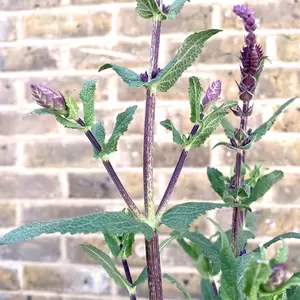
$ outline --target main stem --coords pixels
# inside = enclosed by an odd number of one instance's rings
[[[155,211],[153,195],[153,155],[154,133],[155,109],[155,104],[156,98],[154,93],[149,89],[147,89],[146,96],[146,101],[144,135],[143,171],[145,215],[152,222],[155,218]],[[151,300],[162,300],[163,298],[161,272],[161,268],[159,248],[159,241],[156,229],[153,236],[149,241],[145,240],[146,255],[148,276],[149,298]],[[158,60],[160,40],[161,21],[154,17],[153,19],[149,69],[149,79],[152,79],[152,73],[157,71]]]

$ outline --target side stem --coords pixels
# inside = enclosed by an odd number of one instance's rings
[[[128,263],[129,262],[125,259],[122,259],[122,263],[125,274],[127,281],[131,284],[133,284],[133,282],[130,270]],[[130,294],[130,300],[136,300],[137,298],[135,292],[134,294]]]

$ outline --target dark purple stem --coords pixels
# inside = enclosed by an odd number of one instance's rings
[[[125,259],[122,259],[122,263],[125,274],[127,281],[131,284],[133,284],[133,282],[130,270],[128,263],[129,262]],[[134,293],[135,294],[130,294],[130,300],[136,300],[137,298],[136,299],[136,294]]]
[[[110,177],[114,183],[118,191],[126,203],[129,208],[134,214],[137,218],[142,219],[143,219],[143,217],[141,213],[126,190],[115,171],[111,164],[109,160],[102,160],[102,162],[108,173]],[[85,133],[94,148],[98,151],[102,151],[101,145],[99,144],[97,140],[93,134],[89,129]],[[78,124],[82,126],[86,126],[83,120],[79,118],[77,121]]]

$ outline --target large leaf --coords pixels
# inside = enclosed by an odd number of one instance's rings
[[[86,234],[99,232],[113,234],[121,234],[131,232],[135,233],[140,232],[144,233],[147,239],[150,239],[153,233],[153,229],[145,223],[140,222],[134,219],[130,216],[121,212],[101,212],[72,218],[46,221],[29,223],[21,226],[11,231],[0,239],[0,244],[8,244],[28,240],[43,234],[59,233],[64,234],[68,233],[72,234],[77,234],[82,233]]]
[[[221,300],[220,296],[216,296],[214,291],[212,287],[212,283],[211,281],[206,279],[202,279],[201,282],[201,293],[203,297],[203,299],[208,300]]]
[[[190,118],[191,123],[196,123],[200,122],[200,100],[201,94],[203,90],[201,87],[200,82],[198,77],[193,76],[189,78],[189,85],[188,92],[190,104],[191,113]]]
[[[259,178],[256,184],[252,190],[251,189],[251,194],[249,198],[243,199],[243,204],[249,205],[254,202],[261,198],[270,190],[272,186],[282,179],[284,175],[282,171],[275,170]]]
[[[201,202],[189,202],[180,204],[173,207],[163,214],[161,222],[169,227],[174,229],[180,232],[183,232],[188,230],[192,222],[200,216],[206,214],[207,211],[219,208],[227,207],[231,206],[223,203]]]
[[[183,143],[183,141],[180,134],[176,128],[174,126],[170,120],[163,120],[165,121],[161,121],[160,124],[167,129],[171,131],[172,131],[173,138],[173,142],[177,144],[182,145]]]
[[[87,126],[92,126],[94,122],[94,113],[95,115],[94,108],[95,95],[96,85],[97,80],[92,79],[92,80],[86,80],[82,89],[79,94],[79,96],[83,103],[84,115],[84,121]]]
[[[200,147],[217,128],[225,115],[229,112],[230,108],[236,106],[237,102],[235,101],[228,101],[224,103],[219,107],[215,108],[209,115],[205,117],[201,123],[200,129],[199,129],[195,135],[191,136],[187,144],[187,148],[195,148]]]
[[[160,10],[156,0],[137,0],[137,5],[136,10],[140,16],[141,17],[145,19],[147,19],[151,18],[156,15],[160,14]]]
[[[175,20],[177,16],[178,16],[186,1],[187,0],[174,0],[172,4],[169,6],[169,10],[168,11],[165,15],[166,15],[168,19],[173,20]]]
[[[226,186],[224,181],[224,177],[223,175],[218,169],[214,168],[207,167],[207,175],[211,184],[212,187],[217,194],[222,198],[225,191],[226,190]]]
[[[183,297],[184,300],[190,300],[192,299],[191,296],[185,287],[176,280],[175,278],[168,274],[163,274],[163,278],[167,279],[168,280],[173,284],[175,285],[178,290],[182,293]]]
[[[111,278],[113,279],[116,284],[123,288],[127,288],[130,293],[134,289],[131,285],[126,279],[119,271],[116,267],[115,264],[109,256],[101,250],[91,245],[89,245],[81,244],[80,246],[85,253],[86,253],[98,263],[102,266]]]
[[[287,297],[288,300],[300,299],[300,285],[296,286],[293,286],[286,291]]]
[[[268,121],[264,123],[251,133],[250,137],[251,141],[255,142],[261,139],[271,128],[275,122],[279,114],[290,104],[298,97],[296,97],[289,100],[285,103],[279,107],[279,108]]]
[[[192,34],[184,41],[176,55],[168,64],[157,76],[156,78],[152,80],[149,84],[156,90],[160,92],[165,92],[171,88],[181,76],[183,72],[191,66],[194,61],[198,58],[202,51],[203,45],[204,47],[204,42],[217,33],[221,31],[216,29],[211,29]]]
[[[73,122],[59,115],[55,115],[56,120],[62,125],[67,128],[72,129],[76,129],[85,130],[85,127],[84,127]]]
[[[141,80],[140,75],[136,73],[133,71],[121,66],[113,64],[105,64],[99,68],[98,72],[111,68],[119,75],[126,84],[130,87],[138,88],[143,86],[145,85],[146,86],[148,84]]]
[[[136,105],[128,108],[117,116],[116,122],[112,135],[109,139],[106,145],[105,149],[105,153],[108,154],[117,151],[117,147],[118,141],[121,135],[125,133],[128,129],[128,127],[130,123],[133,119],[137,106]]]

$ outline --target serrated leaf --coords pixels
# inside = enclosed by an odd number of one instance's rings
[[[207,175],[212,187],[217,194],[221,197],[223,197],[223,194],[226,189],[226,186],[224,181],[224,177],[223,175],[218,169],[214,168],[207,167]]]
[[[188,92],[190,104],[191,113],[190,114],[190,121],[193,123],[198,123],[200,120],[200,100],[201,94],[203,90],[201,87],[200,83],[199,78],[193,76],[189,78],[189,85]]]
[[[133,284],[133,287],[135,287],[143,283],[148,279],[148,275],[147,268],[145,267],[140,274],[137,279]]]
[[[156,15],[160,14],[160,10],[156,0],[137,0],[137,4],[136,11],[138,12],[139,16],[145,19],[147,19],[151,18]]]
[[[153,229],[147,224],[136,220],[130,216],[120,212],[102,212],[100,213],[95,213],[87,215],[70,218],[46,221],[29,223],[21,226],[11,231],[0,239],[0,244],[10,244],[15,242],[28,240],[43,234],[59,233],[63,234],[70,233],[71,235],[82,233],[86,234],[99,232],[113,234],[121,234],[131,232],[136,233],[141,232],[145,234],[147,239],[150,239],[153,233]]]
[[[68,107],[68,113],[69,113],[67,117],[68,119],[77,120],[78,118],[78,112],[79,108],[76,101],[75,101],[70,93],[65,98],[67,109]]]
[[[91,130],[92,133],[100,145],[103,150],[104,150],[105,146],[105,138],[106,134],[105,129],[101,122],[96,122],[96,123],[92,125]],[[95,158],[99,158],[97,157],[101,156],[101,152],[100,154],[96,149],[93,149],[94,157]]]
[[[181,136],[177,129],[174,126],[170,120],[165,120],[160,122],[161,125],[172,132],[173,138],[173,142],[177,144],[182,145],[183,143],[182,137]]]
[[[229,139],[234,138],[234,134],[235,130],[234,128],[226,117],[224,117],[221,122],[221,124],[224,130],[224,132]]]
[[[211,29],[192,34],[185,40],[178,51],[176,55],[165,67],[157,76],[156,78],[150,81],[149,85],[155,87],[156,90],[160,92],[165,92],[171,88],[181,76],[183,72],[191,66],[194,61],[198,58],[202,51],[203,45],[204,47],[204,42],[217,33],[221,31],[216,29]]]
[[[122,259],[126,259],[131,256],[132,256],[132,250],[135,239],[135,234],[133,233],[125,233],[123,234],[122,243],[122,248],[120,253],[119,256]]]
[[[116,267],[115,264],[109,256],[101,250],[91,245],[81,244],[80,246],[82,250],[86,253],[104,268],[108,275],[113,279],[116,284],[123,288],[127,288],[130,292],[132,288],[131,285],[126,279],[119,271]]]
[[[188,230],[192,222],[200,216],[206,214],[207,211],[220,208],[231,206],[223,203],[201,202],[185,202],[187,203],[180,204],[173,207],[163,214],[161,222],[170,228],[174,229],[180,232],[183,232]]]
[[[182,293],[183,297],[184,300],[191,300],[191,296],[184,286],[178,282],[175,278],[170,275],[165,273],[164,275],[163,273],[163,278],[164,278],[168,280],[177,287],[178,290]]]
[[[172,4],[169,7],[169,9],[167,13],[166,12],[167,19],[171,20],[175,20],[177,16],[178,16],[186,1],[187,0],[174,0]]]
[[[133,117],[137,108],[136,104],[135,106],[128,107],[125,111],[119,114],[118,114],[113,132],[106,145],[105,150],[105,154],[109,154],[113,152],[117,151],[117,147],[118,141],[122,134],[124,134],[128,129],[128,127],[130,123],[133,119]]]
[[[243,150],[246,150],[251,148],[252,144],[250,143],[244,146],[238,146],[236,147],[230,144],[231,143],[223,142],[218,142],[212,149],[212,150],[219,146],[223,146],[227,147],[227,148],[235,151],[240,152]]]
[[[105,241],[109,248],[111,252],[111,253],[114,257],[118,257],[118,256],[120,252],[120,246],[119,244],[117,235],[113,235],[105,233],[104,235]]]
[[[105,64],[99,68],[98,72],[111,68],[119,75],[126,84],[130,87],[138,88],[147,85],[147,83],[142,81],[139,74],[138,74],[133,71],[121,66],[113,64]]]
[[[282,179],[284,175],[282,171],[275,170],[259,178],[255,186],[252,188],[250,197],[242,200],[242,203],[248,205],[256,201],[262,197],[270,190],[272,186]]]
[[[71,121],[66,119],[63,117],[59,115],[55,115],[56,120],[62,125],[67,128],[72,129],[76,129],[85,130],[85,127],[82,127],[82,126]]]
[[[286,244],[284,240],[282,240],[282,246],[278,249],[276,257],[274,261],[275,264],[278,264],[287,262],[288,258],[288,249]]]
[[[224,103],[219,107],[215,108],[211,113],[202,120],[201,124],[199,129],[195,135],[191,136],[187,144],[187,148],[195,148],[200,147],[217,128],[225,115],[229,112],[230,108],[236,106],[237,102],[235,101],[228,101]]]
[[[56,114],[52,109],[46,108],[41,108],[33,110],[30,114],[45,115],[56,115]]]
[[[84,115],[84,121],[87,126],[92,126],[94,122],[94,113],[95,115],[94,108],[95,94],[96,86],[96,82],[98,82],[95,79],[84,81],[84,85],[79,94],[80,99],[83,103]]]
[[[212,283],[211,281],[206,279],[202,279],[201,282],[201,293],[203,297],[203,299],[208,300],[221,300],[220,296],[216,296],[212,287]]]
[[[279,108],[268,121],[264,123],[255,130],[253,131],[249,137],[251,141],[256,142],[262,138],[271,128],[275,122],[277,117],[278,117],[283,110],[297,98],[298,97],[296,97],[289,100],[279,107]]]

